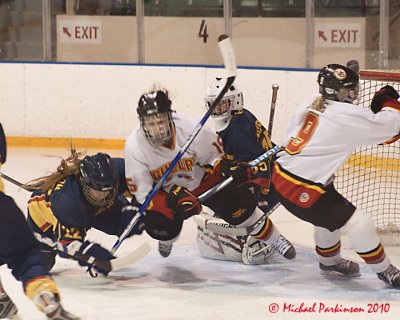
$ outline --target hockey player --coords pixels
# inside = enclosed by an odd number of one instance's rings
[[[264,153],[273,146],[267,131],[258,119],[248,110],[243,107],[243,93],[238,89],[236,85],[232,85],[222,99],[211,115],[214,121],[216,130],[219,136],[222,140],[225,152],[228,158],[241,161],[248,162],[253,160]],[[259,249],[265,247],[265,243],[261,242],[258,238],[265,240],[270,239],[271,245],[274,250],[282,254],[286,259],[293,259],[296,254],[294,247],[291,244],[279,231],[267,216],[266,221],[266,228],[258,235],[247,237],[244,247],[243,254],[243,262],[248,264],[259,263],[266,254],[272,251]],[[253,189],[256,194],[259,207],[268,215],[278,204],[273,189],[266,188],[262,189]],[[221,78],[218,78],[212,85],[208,87],[205,100],[206,104],[206,109],[210,107],[218,95],[224,85]],[[269,180],[271,175],[271,167],[272,159],[264,162],[256,168],[257,171],[256,176],[262,177]],[[212,243],[212,238],[219,237],[216,233],[210,232],[206,232],[199,226],[197,240],[206,243]],[[224,240],[233,239],[234,243],[239,243],[243,238],[232,237]],[[207,254],[206,250],[207,246],[201,245],[203,254]],[[225,236],[230,234],[227,227]],[[253,257],[256,253],[263,257]],[[210,250],[210,253],[214,254],[214,250]],[[223,237],[221,233],[219,236]]]
[[[39,244],[32,234],[26,222],[25,217],[12,198],[6,195],[3,190],[3,185],[0,178],[0,265],[7,264],[12,271],[13,276],[19,281],[21,281],[26,295],[32,300],[39,310],[45,313],[48,319],[68,320],[79,320],[79,318],[64,310],[61,304],[59,291],[49,272],[46,264],[41,256]],[[6,292],[0,280],[0,319],[18,319],[17,310],[16,306]],[[6,142],[4,132],[0,123],[0,166],[6,162]]]
[[[32,194],[28,204],[28,222],[33,231],[48,237],[65,245],[81,246],[79,250],[100,260],[107,261],[115,258],[109,251],[97,244],[85,240],[86,234],[91,227],[112,235],[120,235],[133,216],[133,212],[124,208],[129,203],[124,194],[127,190],[125,182],[124,160],[120,158],[111,158],[108,154],[101,153],[81,159],[76,151],[72,148],[70,157],[62,161],[56,172],[48,176],[33,181],[27,184],[28,187],[38,189]],[[43,243],[42,250],[50,269],[55,265],[56,252]],[[106,271],[94,266],[97,271],[107,276]],[[141,232],[137,227],[131,234]],[[78,261],[80,265],[86,266],[84,262]]]
[[[172,248],[172,244],[178,237],[184,220],[201,212],[202,208],[197,196],[206,191],[228,176],[232,176],[234,181],[228,186],[206,200],[204,204],[230,224],[240,227],[248,227],[251,234],[258,235],[269,228],[264,220],[264,214],[257,206],[256,199],[247,184],[256,184],[262,187],[268,187],[268,179],[262,178],[255,179],[247,163],[225,159],[222,145],[216,133],[207,127],[203,127],[191,145],[168,177],[162,189],[157,192],[146,211],[144,218],[145,229],[150,236],[159,240],[159,251],[162,256],[168,256]],[[196,121],[188,115],[174,112],[171,108],[171,102],[167,89],[155,89],[140,96],[137,110],[141,125],[133,131],[128,138],[125,145],[125,152],[126,174],[128,187],[139,203],[143,203],[147,195],[153,189],[153,184],[159,180],[196,126]]]
[[[315,227],[315,241],[322,274],[335,274],[347,276],[359,276],[359,267],[357,263],[341,258],[340,253],[340,230],[347,232],[350,241],[356,251],[378,276],[378,278],[395,287],[400,287],[400,271],[391,264],[377,235],[373,222],[367,213],[356,207],[334,189],[334,172],[342,166],[357,147],[383,143],[400,134],[400,109],[399,94],[390,86],[384,87],[374,95],[372,102],[372,111],[352,103],[358,98],[359,76],[353,70],[338,64],[330,64],[321,69],[318,76],[319,91],[320,95],[313,96],[302,104],[287,129],[285,137],[286,153],[281,153],[275,163],[272,179],[280,201],[289,211],[302,220],[312,223]]]

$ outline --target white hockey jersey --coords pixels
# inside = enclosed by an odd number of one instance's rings
[[[139,202],[143,203],[147,195],[153,189],[153,182],[157,182],[165,172],[198,123],[198,121],[187,114],[177,113],[173,113],[173,120],[175,124],[175,132],[173,145],[170,149],[166,147],[153,147],[147,140],[140,126],[131,133],[126,141],[124,154],[125,158],[125,172],[129,189]],[[208,164],[212,165],[223,156],[223,147],[216,133],[209,128],[204,126],[165,181],[163,189],[167,191],[175,184],[177,184],[192,190],[199,186],[205,172],[203,166]]]
[[[373,145],[385,142],[399,134],[400,128],[400,111],[393,108],[385,107],[375,115],[371,110],[356,105],[327,100],[326,109],[322,112],[308,108],[317,96],[313,96],[305,101],[299,108],[287,129],[283,143],[289,152],[279,153],[277,161],[282,168],[297,176],[322,185],[326,185],[331,182],[334,174],[346,161],[355,149],[362,146]]]

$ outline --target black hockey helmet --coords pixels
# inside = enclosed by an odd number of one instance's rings
[[[93,156],[87,156],[81,160],[79,167],[80,173],[80,183],[85,197],[88,202],[96,206],[105,206],[114,200],[118,192],[119,176],[118,169],[116,165],[109,155],[103,153],[99,153]]]
[[[172,104],[166,91],[159,90],[143,94],[140,98],[138,104],[137,112],[139,117],[148,116],[159,113],[168,112],[172,112],[171,105]]]
[[[318,76],[319,92],[327,99],[333,100],[341,102],[347,102],[352,103],[356,100],[358,96],[359,86],[359,78],[358,74],[354,71],[342,65],[338,64],[329,64],[321,69]]]
[[[172,139],[174,124],[172,118],[171,100],[170,99],[167,90],[156,90],[142,95],[139,100],[137,110],[139,117],[141,127],[148,141],[154,146],[158,146],[166,144]]]

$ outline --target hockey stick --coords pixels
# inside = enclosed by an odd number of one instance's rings
[[[279,85],[277,84],[273,84],[272,87],[272,95],[270,113],[269,117],[268,134],[271,139],[273,123],[275,110],[276,107],[277,95],[279,89]]]
[[[25,186],[20,182],[12,178],[7,175],[0,172],[0,177],[1,177],[7,181],[27,191],[31,192],[35,190],[34,188],[30,188]]]
[[[222,34],[219,38],[218,46],[223,59],[227,75],[226,83],[219,94],[206,113],[195,128],[188,138],[185,144],[181,148],[163,175],[147,196],[144,202],[140,207],[138,211],[139,213],[133,218],[119,238],[112,247],[111,251],[112,255],[119,248],[123,241],[138,222],[140,216],[144,214],[146,209],[157,192],[162,186],[170,173],[182,157],[196,137],[221,100],[222,98],[234,81],[236,76],[236,64],[234,52],[231,40],[228,36]]]
[[[224,188],[228,185],[233,181],[233,177],[231,175],[230,177],[226,179],[210,189],[205,192],[199,196],[198,195],[198,199],[202,202],[203,202],[216,193]],[[249,166],[252,167],[263,161],[268,158],[285,149],[283,145],[276,145],[276,146],[270,149],[260,156],[254,160],[249,163]]]
[[[89,264],[91,266],[95,266],[108,272],[114,271],[123,268],[127,267],[132,264],[138,261],[147,255],[150,251],[150,245],[147,243],[143,243],[133,251],[122,257],[120,257],[107,261],[103,261],[99,260],[92,256],[78,252],[80,246],[66,246],[45,236],[41,235],[35,232],[34,235],[38,241],[66,255],[70,258],[75,260],[79,260]]]

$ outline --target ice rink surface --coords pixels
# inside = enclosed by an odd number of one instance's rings
[[[154,247],[148,256],[128,268],[111,273],[109,277],[92,278],[74,261],[59,259],[55,268],[55,278],[61,291],[64,305],[70,311],[87,320],[119,319],[156,320],[190,320],[221,319],[237,320],[241,319],[264,320],[284,319],[297,320],[336,320],[353,319],[400,320],[400,290],[392,289],[379,280],[349,247],[344,236],[343,245],[343,257],[353,259],[361,263],[361,277],[351,279],[331,278],[320,275],[316,255],[313,250],[313,233],[311,225],[300,221],[281,208],[270,216],[285,236],[295,244],[298,254],[294,261],[288,261],[276,255],[272,256],[269,265],[247,266],[240,263],[209,260],[200,256],[196,243],[196,226],[191,220],[187,220],[180,238],[168,258],[162,258],[156,250],[157,242],[144,235],[126,240],[116,254],[121,256],[145,240]],[[59,156],[68,157],[68,150],[54,149],[28,149],[10,148],[7,162],[1,171],[17,180],[24,182],[52,172],[60,162]],[[23,294],[21,285],[12,276],[4,265],[0,270],[4,285],[19,308],[21,319],[46,319]],[[24,211],[30,194],[6,182],[6,192],[14,197]],[[90,239],[110,248],[116,239],[93,230],[89,234]],[[384,247],[393,263],[400,267],[400,247]],[[122,156],[122,151],[106,151],[113,156]],[[87,154],[97,153],[88,149]]]

